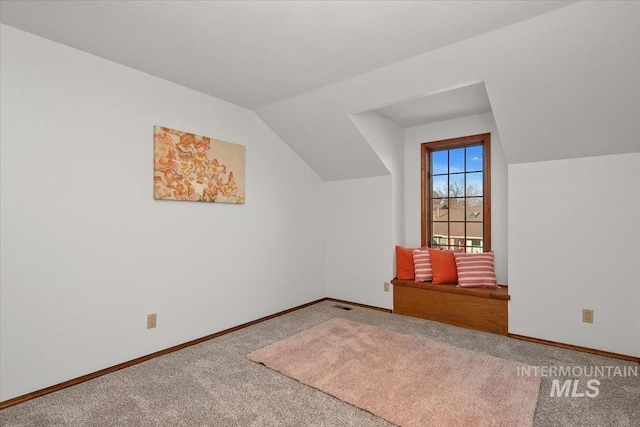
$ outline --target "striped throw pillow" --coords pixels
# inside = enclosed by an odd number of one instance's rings
[[[458,287],[471,287],[498,288],[495,274],[494,263],[494,254],[492,251],[483,253],[462,253],[458,252],[454,253],[458,277]]]
[[[430,256],[428,250],[423,250],[417,249],[413,251],[413,258],[415,270],[415,281],[420,282],[433,281],[432,266]]]

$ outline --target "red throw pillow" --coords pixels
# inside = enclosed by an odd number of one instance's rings
[[[432,284],[457,284],[458,282],[456,264],[454,256],[454,251],[429,249],[430,258],[431,258],[433,278]]]
[[[413,250],[416,248],[407,248],[396,246],[396,278],[400,280],[415,280],[415,270],[413,258]],[[425,250],[428,248],[420,248]]]

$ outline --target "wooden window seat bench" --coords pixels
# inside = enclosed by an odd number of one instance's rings
[[[421,282],[393,279],[393,312],[398,314],[422,318],[462,327],[504,335],[508,335],[508,303],[510,299],[507,286],[503,285],[498,289],[475,288],[458,288],[455,284],[447,285],[434,285],[430,282]]]

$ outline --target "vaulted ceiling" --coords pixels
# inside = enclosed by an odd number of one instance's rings
[[[368,72],[423,53],[506,26],[561,7],[572,2],[562,1],[434,1],[430,2],[400,1],[301,1],[297,2],[283,1],[61,1],[46,0],[42,1],[1,1],[1,22],[15,27],[125,65],[248,108],[263,106]]]
[[[1,1],[1,22],[252,109],[326,181],[388,174],[377,153],[349,118],[353,114],[372,110],[406,127],[428,120],[440,120],[487,110],[487,98],[494,114],[509,163],[640,151],[640,72],[640,2],[481,1],[383,2],[212,2],[156,1]]]

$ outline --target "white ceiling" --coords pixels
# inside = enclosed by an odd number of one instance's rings
[[[486,113],[491,111],[491,107],[484,83],[478,83],[446,91],[432,95],[390,105],[371,110],[404,128],[406,128],[473,115]]]
[[[3,23],[134,68],[150,74],[252,109],[279,101],[389,65],[441,47],[513,24],[567,5],[570,1],[301,1],[294,2],[272,1],[48,1],[1,1],[0,18]]]
[[[576,3],[549,13],[415,57],[405,61],[257,109],[257,114],[327,181],[381,175],[385,173],[384,166],[370,158],[372,151],[381,159],[388,155],[364,136],[370,134],[386,135],[380,127],[367,133],[350,119],[350,115],[373,110],[427,95],[435,95],[478,82],[485,84],[506,161],[511,164],[636,152],[640,152],[640,72],[640,2],[591,1]],[[405,153],[408,157],[420,153]]]
[[[326,181],[388,175],[383,151],[364,135],[386,133],[370,123],[372,132],[363,132],[366,120],[354,125],[353,114],[376,111],[400,124],[389,123],[401,146],[402,127],[481,112],[480,99],[488,95],[507,163],[511,164],[633,152],[640,152],[640,24],[640,2],[616,1],[562,2],[521,1],[345,2],[31,1],[0,2],[1,22],[254,110],[258,116]]]

